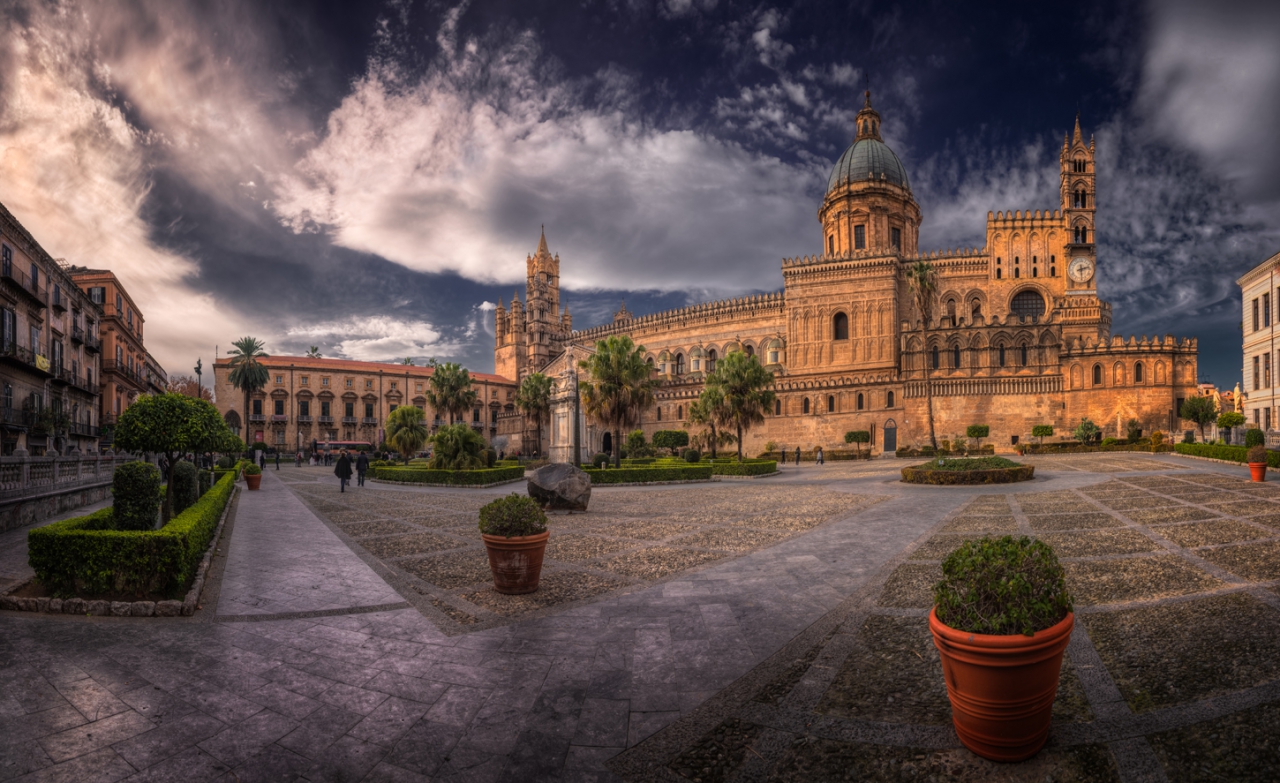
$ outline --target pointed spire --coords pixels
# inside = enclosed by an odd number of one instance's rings
[[[1082,142],[1082,133],[1079,120],[1079,113],[1076,114],[1073,138],[1073,144],[1077,144]]]
[[[549,255],[549,251],[545,235],[545,225],[543,225],[537,252],[538,255]]]
[[[880,116],[871,105],[869,88],[864,95],[864,105],[858,113],[856,119],[855,142],[865,139],[874,139],[878,141],[883,141],[879,132]]]

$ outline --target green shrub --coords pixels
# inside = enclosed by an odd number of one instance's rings
[[[916,467],[920,469],[958,471],[986,470],[1002,468],[1019,467],[1021,464],[1002,457],[982,457],[978,458],[940,458]]]
[[[1074,438],[1082,443],[1092,442],[1101,434],[1101,430],[1089,418],[1083,418],[1080,423],[1072,433]]]
[[[497,499],[481,507],[479,514],[479,529],[482,534],[509,538],[542,534],[546,530],[547,516],[532,498],[513,493],[505,497]]]
[[[610,461],[610,455],[603,453],[597,453],[592,459],[592,463],[593,467],[599,469],[607,466]]]
[[[1184,433],[1182,443],[1185,444],[1194,444],[1194,433],[1190,430],[1186,430]]]
[[[612,469],[605,470],[587,469],[593,484],[645,483],[656,482],[707,480],[711,478],[713,469],[712,465],[687,465],[680,463],[674,463],[680,466]]]
[[[683,451],[682,456],[686,463],[695,463],[701,461],[701,453],[696,449],[689,448]]]
[[[954,629],[971,633],[998,635],[1024,634],[1028,636],[1051,627],[1062,621],[1073,608],[1072,600],[1066,588],[1063,570],[1054,552],[1047,544],[1024,537],[1005,536],[999,539],[985,538],[964,542],[943,561],[943,579],[934,586],[936,613],[942,623]]]
[[[728,461],[722,462],[718,460],[712,463],[712,475],[719,475],[746,476],[766,475],[777,472],[777,462],[772,460],[751,460],[740,463]]]
[[[191,507],[158,530],[112,530],[113,509],[104,509],[88,516],[65,520],[29,531],[28,538],[30,563],[41,583],[57,595],[93,595],[115,592],[140,596],[157,593],[180,598],[191,582],[234,488],[234,474],[228,473]]]
[[[1041,438],[1053,436],[1054,432],[1054,428],[1050,425],[1034,425],[1031,433],[1033,437]]]
[[[689,446],[689,436],[688,432],[681,430],[660,430],[655,432],[652,441],[652,445],[656,448],[665,448],[673,451]]]
[[[260,475],[262,472],[260,466],[255,463],[250,462],[246,466],[243,471],[245,475]]]
[[[215,466],[222,469],[229,469],[233,467],[235,463],[235,459],[230,456],[223,456],[218,459]]]
[[[153,529],[157,521],[163,496],[160,472],[155,465],[140,461],[131,461],[118,466],[113,473],[111,527],[121,531],[144,531]]]
[[[265,452],[269,450],[269,448],[266,443],[259,441],[250,445],[248,451],[261,451]]]
[[[497,452],[491,447],[485,450],[485,457],[486,467],[490,469],[494,468],[497,460]]]
[[[179,514],[194,504],[201,494],[198,484],[198,470],[194,464],[185,460],[181,460],[174,465],[173,478],[173,515]]]
[[[987,425],[973,424],[975,425],[969,425],[966,430],[966,437],[970,438],[979,439],[988,437],[990,432],[990,427]]]
[[[1118,439],[1110,437],[1102,438],[1101,445],[1104,447],[1112,446],[1122,443]]]
[[[454,486],[474,486],[489,485],[519,479],[524,476],[525,467],[518,466],[502,468],[465,470],[441,470],[411,467],[381,467],[371,470],[370,476],[376,480],[402,483],[427,484]]]
[[[376,459],[370,461],[369,466],[370,469],[378,467],[387,467],[396,464],[388,460]]]
[[[1268,453],[1264,445],[1258,444],[1248,448],[1246,459],[1248,463],[1255,464],[1268,462]]]
[[[1252,428],[1246,431],[1245,438],[1245,445],[1248,447],[1259,445],[1265,445],[1265,433],[1260,429]]]
[[[1182,454],[1210,458],[1244,464],[1248,461],[1248,447],[1207,444],[1189,444],[1183,443],[1174,445],[1174,452]],[[1266,463],[1273,468],[1280,468],[1280,451],[1268,451],[1266,453]]]
[[[198,494],[201,496],[211,488],[213,481],[213,475],[212,471],[206,470],[200,470],[198,473]]]

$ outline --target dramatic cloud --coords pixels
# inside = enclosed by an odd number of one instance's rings
[[[326,322],[319,325],[294,327],[288,330],[286,337],[303,352],[307,349],[303,345],[334,345],[340,357],[365,361],[395,361],[408,357],[416,361],[452,353],[458,350],[458,345],[442,341],[442,334],[432,324],[424,322],[405,322],[386,316],[354,317],[338,322]]]

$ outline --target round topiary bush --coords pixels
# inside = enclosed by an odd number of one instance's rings
[[[593,467],[598,469],[607,467],[610,461],[610,455],[603,453],[597,453],[592,459],[592,463]]]
[[[173,505],[172,514],[176,516],[194,504],[199,499],[198,470],[194,464],[185,460],[180,460],[174,465],[173,476]]]
[[[254,463],[249,463],[244,469],[243,473],[246,475],[260,475],[262,471],[260,467]]]
[[[265,452],[269,450],[267,444],[263,442],[259,441],[250,445],[249,450],[252,451],[261,451]]]
[[[547,517],[536,501],[529,497],[513,493],[505,497],[497,499],[483,506],[479,512],[479,529],[482,534],[509,538],[514,537],[536,535],[546,531]]]
[[[696,449],[689,448],[682,451],[682,456],[685,461],[689,463],[698,463],[701,459],[701,453]]]
[[[1245,445],[1249,447],[1260,445],[1265,445],[1265,435],[1263,430],[1254,428],[1246,431],[1245,436]]]
[[[222,456],[217,461],[216,466],[221,469],[231,469],[235,464],[235,459],[230,456]]]
[[[1072,600],[1066,588],[1063,570],[1051,546],[1027,537],[1005,536],[997,539],[989,538],[966,541],[943,561],[943,579],[933,587],[938,620],[953,629],[976,634],[1004,635],[1023,634],[1029,636],[1060,623],[1073,608]]]
[[[163,497],[160,472],[155,465],[140,461],[131,461],[118,466],[113,473],[112,494],[113,499],[112,516],[113,527],[118,530],[150,530],[155,527]]]

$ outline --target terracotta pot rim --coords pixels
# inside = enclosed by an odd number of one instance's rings
[[[1250,468],[1257,467],[1265,467],[1269,466],[1267,462],[1250,462],[1246,464],[1248,464]]]
[[[482,534],[482,539],[487,543],[493,543],[501,545],[510,544],[536,543],[546,540],[549,536],[551,530],[547,530],[541,533],[529,536],[523,536],[509,537],[497,535]]]
[[[930,610],[929,617],[930,629],[937,638],[952,646],[977,652],[982,651],[995,653],[1000,651],[1025,652],[1034,648],[1058,644],[1062,637],[1070,634],[1074,625],[1074,612],[1068,612],[1063,619],[1051,627],[1037,631],[1034,635],[1029,637],[1022,634],[1000,635],[971,633],[958,630],[946,625],[936,617],[936,605]]]

